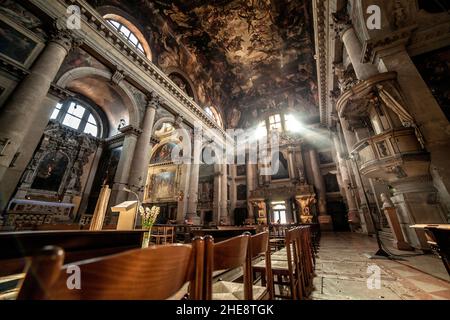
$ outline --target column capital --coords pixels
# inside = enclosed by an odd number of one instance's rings
[[[161,105],[161,99],[156,93],[152,92],[150,92],[147,96],[147,108],[155,109],[156,112]]]
[[[138,136],[143,132],[142,129],[140,129],[130,125],[124,127],[119,129],[120,132],[127,136],[131,135]]]
[[[50,42],[56,43],[63,47],[68,53],[72,50],[80,46],[84,42],[80,39],[75,37],[73,32],[63,25],[61,21],[55,21],[50,37]]]

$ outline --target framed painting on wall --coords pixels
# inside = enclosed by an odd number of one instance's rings
[[[0,56],[25,68],[29,67],[40,52],[44,46],[44,44],[41,39],[23,27],[13,22],[1,13],[0,15],[0,37],[3,41],[0,41]]]
[[[157,166],[155,167],[150,167],[149,170],[147,185],[146,189],[144,202],[149,202],[153,203],[162,202],[177,202],[178,178],[178,166],[167,166],[161,167]]]

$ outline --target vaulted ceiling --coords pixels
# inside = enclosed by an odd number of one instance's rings
[[[303,0],[155,0],[155,5],[167,20],[181,42],[187,45],[191,51],[204,58],[204,62],[210,64],[216,79],[222,79],[220,85],[229,97],[232,105],[240,109],[261,111],[270,108],[288,106],[312,114],[317,113],[317,89],[314,56],[314,47],[312,41],[312,20],[310,13],[309,1]]]

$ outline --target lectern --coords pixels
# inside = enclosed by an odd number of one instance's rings
[[[133,230],[135,226],[135,222],[138,202],[136,201],[126,201],[122,203],[111,208],[112,213],[113,212],[117,212],[119,213],[119,217],[117,225],[117,230]]]

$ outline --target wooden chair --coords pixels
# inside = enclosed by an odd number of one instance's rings
[[[273,277],[271,265],[271,251],[269,243],[269,233],[270,232],[266,231],[252,236],[250,240],[248,251],[248,256],[247,261],[249,265],[246,269],[249,273],[247,277],[250,285],[248,285],[249,290],[248,294],[249,300],[261,300],[268,299],[273,300],[274,296]],[[261,276],[261,281],[262,285],[267,287],[261,291],[261,287],[257,286],[254,286],[253,260],[263,256],[266,264],[266,271]]]
[[[178,292],[186,283],[190,282],[189,299],[202,300],[204,258],[204,240],[200,238],[195,238],[191,245],[171,245],[132,250],[120,254],[78,262],[63,267],[64,252],[61,248],[48,246],[43,249],[40,254],[34,257],[19,293],[19,299],[44,300],[157,300],[168,299]],[[75,265],[79,268],[81,277],[81,289],[68,289],[67,282],[71,274],[67,272],[73,269]]]
[[[205,265],[204,272],[205,276],[204,281],[204,291],[203,296],[205,300],[250,300],[249,294],[251,284],[248,275],[248,246],[250,239],[250,234],[244,234],[233,238],[215,244],[212,236],[205,236]],[[238,268],[239,267],[244,267],[243,280],[243,284],[236,283],[232,282],[220,281],[213,283],[213,272],[220,270],[226,270]]]
[[[304,299],[308,297],[312,288],[313,268],[311,255],[312,251],[310,245],[308,235],[309,227],[298,227],[286,231],[285,241],[286,247],[270,256],[272,261],[271,266],[274,284],[278,285],[280,293],[274,295],[275,297],[293,299]],[[254,269],[260,272],[267,272],[269,269],[265,261],[257,263]],[[290,291],[288,295],[282,294],[282,288],[288,287]]]

